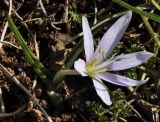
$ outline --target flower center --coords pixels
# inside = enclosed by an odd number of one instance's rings
[[[87,74],[88,74],[93,77],[94,77],[100,73],[108,71],[107,70],[107,68],[98,69],[96,68],[99,63],[99,60],[95,60],[91,61],[86,64],[86,68]]]
[[[94,60],[89,62],[86,64],[86,70],[88,74],[94,77],[96,74],[96,73],[95,69],[94,69],[97,64],[99,63],[98,60]]]

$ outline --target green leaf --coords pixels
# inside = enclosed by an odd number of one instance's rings
[[[111,0],[114,2],[124,7],[125,8],[126,8],[136,13],[142,15],[140,16],[144,16],[159,23],[160,23],[160,16],[159,16],[155,14],[151,14],[140,9],[136,7],[132,6],[129,4],[121,0]]]
[[[9,25],[10,28],[14,34],[15,37],[17,42],[21,47],[28,61],[33,67],[38,76],[42,79],[47,86],[50,86],[51,84],[51,76],[49,72],[43,65],[36,57],[31,51],[27,45],[24,39],[20,33],[16,26],[13,22],[11,18],[8,16],[7,18]]]

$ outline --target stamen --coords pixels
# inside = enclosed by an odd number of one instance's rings
[[[99,49],[99,53],[102,54],[103,59],[106,60],[107,60],[107,57],[105,53],[101,47]]]
[[[99,61],[98,60],[94,60],[92,61],[91,61],[86,64],[86,68],[87,74],[92,75],[90,76],[94,77],[99,74],[103,72],[106,72],[108,69],[109,68],[97,69],[97,67],[99,63]]]
[[[110,68],[106,66],[108,65],[108,64],[113,62],[116,54],[115,54],[113,55],[112,56],[112,57],[101,64],[96,66],[95,69],[96,70],[107,69],[110,70]],[[106,67],[107,67],[107,68],[106,68]]]
[[[97,75],[98,74],[108,71],[107,67],[106,69],[96,70]]]
[[[86,70],[89,75],[93,76],[93,77],[97,75],[97,70],[96,72],[95,67],[99,64],[99,60],[95,60],[88,62],[86,65]]]

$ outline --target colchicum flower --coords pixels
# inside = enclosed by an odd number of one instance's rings
[[[117,85],[129,87],[130,86],[138,86],[147,82],[148,78],[146,80],[138,81],[140,80],[135,80],[119,75],[111,73],[113,71],[118,71],[128,69],[139,65],[147,61],[153,54],[146,51],[142,51],[128,54],[122,54],[118,56],[113,56],[109,59],[107,61],[107,58],[120,40],[121,39],[129,24],[132,16],[132,15],[131,11],[118,19],[108,30],[104,35],[101,40],[97,48],[94,53],[94,47],[92,34],[86,17],[82,17],[82,22],[84,38],[84,47],[85,51],[86,61],[79,59],[75,61],[74,66],[75,70],[79,72],[82,76],[89,76],[92,78],[94,86],[98,95],[102,100],[105,104],[110,105],[112,104],[109,94],[106,88],[106,87],[102,81],[106,81]]]

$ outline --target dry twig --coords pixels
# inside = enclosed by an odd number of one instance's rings
[[[4,39],[4,37],[6,33],[8,25],[8,22],[6,22],[6,23],[3,30],[0,41],[1,43],[0,44],[0,48],[2,48],[3,43],[2,43]],[[8,15],[11,15],[12,7],[12,0],[10,0],[9,3],[9,10]]]
[[[26,106],[27,105],[24,105],[20,107],[20,108],[13,112],[9,113],[2,113],[0,114],[0,118],[4,118],[8,117],[13,116],[23,111]]]
[[[37,100],[24,86],[18,81],[16,77],[12,76],[8,70],[1,64],[0,63],[0,68],[7,77],[8,77],[18,85],[30,98],[31,96],[31,98],[34,102],[44,115],[45,117],[48,121],[49,122],[53,122],[51,118],[50,118],[46,112],[42,107]]]

